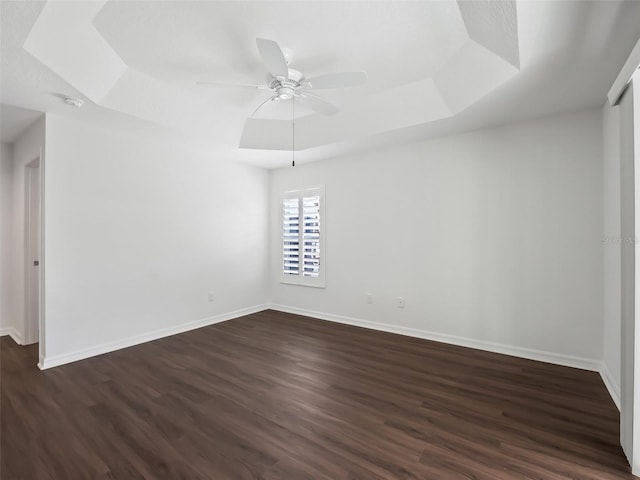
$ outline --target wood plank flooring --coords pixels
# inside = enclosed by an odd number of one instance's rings
[[[6,480],[143,479],[326,479],[333,480],[432,479],[549,479],[614,480],[633,479],[619,446],[618,412],[596,373],[357,328],[271,311],[256,314],[42,372],[36,368],[37,346],[19,347],[8,337],[1,338],[1,477]]]

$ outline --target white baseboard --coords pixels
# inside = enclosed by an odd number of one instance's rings
[[[621,407],[620,394],[620,388],[610,371],[606,364],[602,362],[599,372],[605,385],[617,408],[619,411]]]
[[[545,351],[507,345],[491,342],[456,336],[394,325],[375,322],[355,318],[275,304],[270,304],[269,308],[274,310],[307,316],[329,321],[403,335],[466,347],[528,359],[577,368],[590,371],[601,372],[601,362],[596,360]]]
[[[203,327],[226,321],[243,316],[262,311],[267,309],[268,305],[259,305],[209,317],[195,321],[153,331],[102,344],[68,353],[58,355],[41,357],[38,367],[43,370],[121,349],[129,347]]]
[[[620,389],[606,365],[599,361],[573,356],[473,339],[377,322],[276,304],[264,304],[238,310],[167,328],[157,330],[119,340],[64,354],[40,358],[39,368],[43,370],[140,344],[251,314],[269,309],[311,317],[343,324],[414,337],[528,359],[599,372],[616,406],[620,409]],[[11,327],[0,329],[0,336],[9,335],[19,344],[23,344],[19,333]]]
[[[18,345],[22,345],[22,340],[21,336],[17,330],[13,327],[4,327],[0,329],[0,336],[2,336],[9,335]]]

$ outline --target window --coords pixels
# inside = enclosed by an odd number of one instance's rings
[[[324,248],[323,244],[324,212],[324,187],[318,187],[301,190],[283,192],[281,205],[282,209],[282,259],[281,282],[286,283],[324,287]]]

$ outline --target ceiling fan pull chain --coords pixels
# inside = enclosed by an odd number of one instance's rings
[[[295,97],[292,97],[292,167],[295,167]]]

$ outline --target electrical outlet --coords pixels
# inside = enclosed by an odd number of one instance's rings
[[[373,302],[373,295],[371,293],[367,293],[366,296],[366,303],[368,304],[372,304]]]
[[[396,302],[396,304],[397,308],[401,308],[401,309],[405,308],[405,299],[402,297],[397,297]]]
[[[213,291],[210,291],[208,294],[208,301],[210,302],[214,302],[215,300],[215,295]]]

